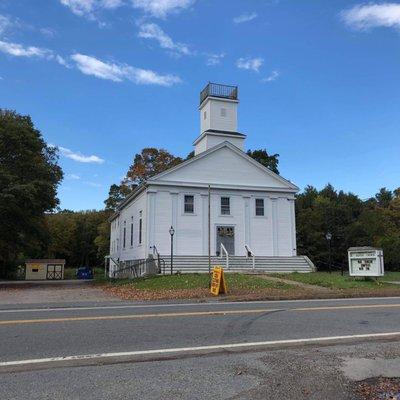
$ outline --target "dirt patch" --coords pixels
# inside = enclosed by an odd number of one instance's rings
[[[361,382],[358,382],[357,385],[356,392],[362,400],[400,400],[400,378],[387,378],[379,377],[377,378],[371,378]]]
[[[334,292],[334,290],[326,287],[314,285],[287,279],[275,277],[263,275],[255,275],[257,276],[263,279],[264,279],[275,282],[279,282],[299,287],[305,289],[317,292],[324,293],[330,293]]]

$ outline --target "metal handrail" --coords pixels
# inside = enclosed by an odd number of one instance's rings
[[[251,256],[252,260],[252,268],[255,269],[255,255],[253,251],[251,249],[247,244],[245,244],[246,254],[246,258],[250,258]]]
[[[340,271],[342,276],[344,275],[346,270],[348,267],[348,266],[342,263],[337,262],[333,261],[329,263],[330,262],[322,261],[318,261],[317,264],[323,264],[328,267],[328,271],[330,272],[333,270],[335,270]]]
[[[161,258],[157,248],[155,244],[151,247],[153,251],[153,258],[154,256],[157,260],[157,263],[159,272],[160,274],[162,270],[163,275],[164,273],[165,275],[166,264],[165,260],[162,258]],[[163,268],[161,270],[161,264],[163,264]]]
[[[113,268],[112,273],[113,277],[115,274],[116,269],[119,270],[120,264],[120,263],[119,259],[115,260],[111,255],[107,255],[106,257],[105,255],[105,260],[108,260],[108,267],[109,269],[108,274],[109,272],[108,276],[111,277],[111,272],[110,270],[111,266],[111,262],[113,263],[116,268],[117,269]],[[107,278],[107,268],[105,268],[105,275]]]
[[[220,245],[220,258],[222,259],[224,254],[225,254],[226,260],[226,268],[228,271],[229,267],[229,254],[226,249],[224,245],[221,242]]]
[[[142,259],[132,260],[120,261],[119,265],[121,265],[119,269],[113,272],[112,277],[115,278],[127,278],[129,279],[138,278],[145,275],[147,273],[148,265],[151,259]]]
[[[210,82],[200,93],[200,105],[208,96],[215,97],[224,98],[234,100],[238,100],[238,87],[236,86],[219,84]]]

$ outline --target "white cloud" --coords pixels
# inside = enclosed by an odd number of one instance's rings
[[[20,44],[9,42],[4,41],[0,40],[0,51],[7,54],[18,57],[37,57],[42,58],[49,57],[51,58],[53,56],[51,51],[47,49],[33,46],[24,46]]]
[[[384,3],[374,4],[370,3],[365,5],[357,5],[341,12],[341,17],[345,23],[353,28],[361,30],[378,27],[400,28],[400,3]]]
[[[92,75],[97,77],[103,79],[111,80],[117,82],[121,82],[125,78],[126,74],[126,66],[122,66],[114,64],[102,62],[94,57],[89,56],[77,53],[72,55],[71,59],[76,62],[77,68],[83,73],[87,75]]]
[[[10,19],[10,18],[4,15],[0,15],[0,34],[2,34],[8,29],[12,26],[13,26],[13,22]]]
[[[206,65],[209,66],[214,66],[220,64],[225,55],[224,53],[215,54],[211,53],[208,53],[204,55],[207,57]]]
[[[74,152],[71,150],[67,148],[63,147],[59,147],[59,149],[62,155],[67,158],[71,159],[78,162],[85,163],[95,163],[100,164],[105,163],[103,159],[95,155],[86,156],[79,152]]]
[[[264,77],[261,81],[265,83],[272,82],[279,78],[280,74],[280,72],[276,70],[273,70],[270,75],[265,78]]]
[[[40,28],[39,30],[41,34],[50,38],[55,36],[56,35],[56,31],[54,29],[50,28]]]
[[[75,14],[79,16],[84,16],[90,19],[95,19],[95,13],[102,9],[114,9],[119,7],[124,4],[124,0],[60,0],[61,4],[67,7]]]
[[[161,48],[167,49],[183,55],[190,55],[191,53],[187,45],[178,42],[174,42],[171,37],[166,34],[161,28],[160,26],[154,23],[146,23],[141,25],[140,26],[140,30],[138,34],[139,38],[152,39],[156,40],[159,44]]]
[[[70,66],[65,58],[55,53],[51,50],[34,46],[26,46],[16,43],[9,42],[0,40],[0,52],[16,57],[27,57],[29,58],[34,57],[54,61],[65,67],[70,68]]]
[[[137,84],[149,84],[165,86],[172,86],[173,84],[180,83],[181,79],[177,76],[168,74],[164,76],[153,71],[134,67],[126,64],[119,64],[107,62],[104,62],[94,57],[76,53],[78,54],[72,54],[71,59],[75,61],[78,69],[85,74],[94,76],[98,78],[109,80],[116,82],[120,82],[124,80],[129,80]]]
[[[70,174],[66,174],[66,179],[73,180],[79,180],[81,179],[79,175],[71,173]]]
[[[236,63],[236,65],[239,69],[252,70],[259,73],[259,69],[262,65],[264,60],[261,58],[253,58],[247,57],[249,58],[239,58]]]
[[[237,24],[238,24],[250,21],[255,19],[256,17],[257,19],[258,14],[254,12],[250,12],[252,13],[244,13],[234,18],[233,17],[233,22]]]
[[[155,17],[161,18],[165,18],[168,14],[175,13],[188,8],[194,4],[196,0],[131,0],[133,7],[140,9],[145,12]]]
[[[71,68],[70,64],[69,64],[65,58],[59,55],[55,55],[55,58],[54,56],[55,61],[59,63],[61,65],[67,68]]]

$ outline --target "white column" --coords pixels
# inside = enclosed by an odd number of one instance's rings
[[[202,255],[208,255],[208,194],[203,193],[201,194],[202,214]]]
[[[279,255],[278,236],[278,224],[277,220],[278,210],[278,203],[277,198],[271,198],[272,214],[272,233],[273,249],[273,253],[274,257]]]
[[[244,251],[245,251],[243,246],[246,245],[250,246],[251,249],[251,239],[250,218],[250,196],[243,196],[244,206],[244,243],[241,250],[239,254]]]
[[[178,220],[178,201],[179,197],[178,196],[179,192],[170,192],[171,196],[171,227],[172,225],[175,231],[174,238],[174,254],[178,254],[179,245],[179,241]]]
[[[148,230],[147,239],[148,237],[147,244],[148,248],[147,249],[146,255],[152,253],[152,249],[151,248],[149,248],[155,245],[155,232],[156,210],[156,192],[154,191],[148,191],[148,206],[147,210],[148,210],[147,214]]]
[[[292,247],[292,255],[295,256],[297,255],[297,251],[296,234],[296,228],[295,209],[295,199],[288,199],[290,208],[291,227]]]

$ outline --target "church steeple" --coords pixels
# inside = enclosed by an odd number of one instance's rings
[[[204,89],[200,92],[200,104],[199,108],[200,114],[200,136],[194,141],[195,151],[196,155],[224,141],[228,141],[243,150],[243,143],[246,136],[237,131],[237,107],[239,102],[238,97],[238,87],[213,83],[208,83]]]

